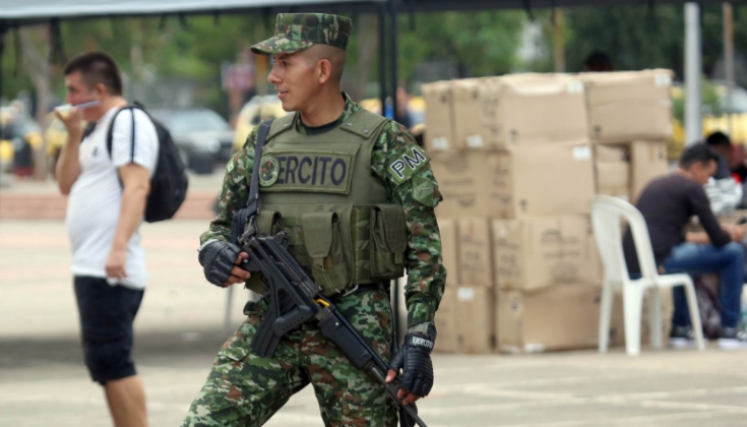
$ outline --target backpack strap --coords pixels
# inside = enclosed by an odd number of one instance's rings
[[[110,159],[112,158],[113,132],[115,122],[118,115],[123,111],[127,110],[131,111],[131,147],[130,152],[131,158],[131,162],[134,162],[135,146],[135,121],[134,110],[143,110],[142,105],[136,102],[134,105],[128,105],[121,108],[115,113],[110,122],[108,127],[106,143]]]

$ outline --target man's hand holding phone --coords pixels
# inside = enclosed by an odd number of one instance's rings
[[[98,105],[100,102],[95,100],[78,104],[67,104],[54,108],[55,116],[66,128],[69,134],[82,136],[83,132],[83,123],[82,110],[91,107]]]

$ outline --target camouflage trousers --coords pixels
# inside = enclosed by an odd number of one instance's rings
[[[330,427],[365,426],[395,427],[397,423],[396,409],[384,390],[369,373],[356,370],[333,344],[323,336],[313,321],[303,325],[283,338],[272,358],[262,358],[253,353],[250,345],[268,305],[266,301],[262,300],[247,312],[248,317],[233,336],[229,338],[217,355],[207,381],[194,401],[183,423],[183,427],[239,427],[260,426],[267,422],[295,393],[312,383],[325,425]],[[384,360],[390,360],[392,334],[392,315],[388,295],[385,291],[371,290],[336,298],[335,303],[338,308]]]

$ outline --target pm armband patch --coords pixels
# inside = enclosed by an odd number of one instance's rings
[[[408,180],[417,172],[425,167],[429,161],[422,148],[413,145],[407,148],[403,154],[389,165],[388,168],[389,173],[393,181],[398,185]]]

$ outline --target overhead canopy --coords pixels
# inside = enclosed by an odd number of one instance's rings
[[[10,26],[28,25],[55,19],[69,19],[175,14],[221,14],[256,11],[271,13],[294,11],[319,11],[360,12],[373,11],[384,3],[393,3],[402,11],[482,10],[500,8],[530,9],[535,8],[578,6],[614,6],[635,4],[652,6],[657,4],[674,3],[685,3],[685,0],[67,0],[0,0],[0,22]],[[701,0],[700,3],[720,4],[723,0]]]
[[[70,19],[153,15],[176,14],[220,14],[261,10],[270,13],[299,10],[328,11],[340,10],[357,11],[374,10],[377,5],[388,2],[390,0],[75,0],[71,1],[51,0],[0,0],[0,22],[5,21],[9,26],[25,25],[57,19]]]
[[[617,6],[632,5],[655,6],[661,4],[684,4],[689,0],[394,0],[404,11],[410,10],[419,12],[432,11],[485,10],[500,8],[515,9],[551,8],[560,7],[593,6]],[[725,0],[698,0],[702,4],[721,4]],[[732,1],[732,3],[744,2],[744,0]]]

